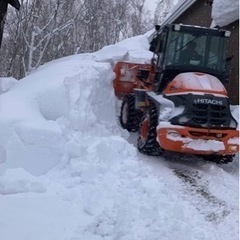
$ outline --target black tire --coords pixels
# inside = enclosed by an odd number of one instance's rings
[[[135,108],[135,99],[134,95],[129,95],[131,94],[127,95],[123,98],[121,106],[120,117],[119,116],[120,123],[123,128],[128,130],[130,132],[136,132],[139,128],[140,116],[139,118],[140,114]]]
[[[138,139],[138,149],[141,153],[152,156],[158,156],[162,155],[163,151],[163,150],[158,143],[156,139],[157,135],[157,131],[158,119],[157,109],[154,103],[150,103],[143,116],[140,125],[140,127]]]
[[[233,159],[235,155],[227,155],[223,156],[219,155],[210,155],[208,156],[203,156],[203,159],[207,161],[214,162],[218,164],[226,164],[233,161]]]

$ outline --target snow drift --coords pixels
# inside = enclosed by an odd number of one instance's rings
[[[75,131],[82,132],[82,137],[78,140],[83,141],[86,134],[95,136],[104,135],[108,136],[118,129],[115,119],[115,99],[112,87],[112,81],[114,77],[112,66],[118,59],[132,60],[137,58],[139,62],[150,60],[150,52],[145,50],[148,46],[147,37],[139,36],[132,39],[127,39],[115,46],[108,46],[99,51],[94,54],[85,54],[66,58],[54,61],[45,65],[29,76],[20,81],[7,92],[0,96],[0,144],[6,153],[7,157],[7,162],[0,168],[17,167],[22,167],[28,171],[35,175],[40,175],[45,173],[59,162],[65,153],[65,146],[68,146],[67,142],[73,137],[68,135]],[[137,57],[137,53],[145,57]],[[129,43],[135,42],[134,47]],[[130,47],[132,51],[128,51]]]

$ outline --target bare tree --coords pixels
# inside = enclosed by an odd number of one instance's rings
[[[37,0],[33,1],[29,0],[22,1],[22,6],[17,16],[12,13],[9,19],[8,30],[9,35],[7,39],[12,41],[11,53],[11,57],[9,60],[7,75],[17,75],[21,77],[25,76],[45,62],[53,59],[58,54],[54,54],[54,50],[59,52],[60,48],[63,48],[64,44],[61,44],[60,41],[64,41],[64,37],[74,25],[74,16],[66,15],[66,10],[71,11],[69,1],[65,0],[57,0],[43,1]],[[56,45],[55,49],[51,47],[52,41]]]
[[[125,38],[144,33],[153,28],[153,20],[145,5],[145,0],[47,0],[21,0],[22,7],[17,14],[12,8],[9,12],[6,27],[6,36],[3,43],[4,46],[0,55],[0,75],[13,76],[16,78],[21,78],[25,76],[42,64],[57,58],[69,55],[86,52],[94,52],[106,45],[113,44]]]
[[[167,16],[170,12],[172,8],[174,5],[174,0],[159,0],[157,4],[156,8],[154,12],[154,24],[160,24]]]
[[[28,20],[21,23],[22,32],[21,32],[24,40],[25,52],[24,56],[22,56],[22,62],[24,69],[25,74],[27,74],[48,60],[51,60],[51,57],[47,57],[50,44],[54,37],[58,35],[65,34],[71,29],[74,23],[74,16],[67,18],[65,17],[66,9],[68,9],[69,1],[63,0],[50,1],[50,4],[39,0],[35,0],[31,5],[28,12],[27,16]],[[58,42],[58,51],[62,45]],[[52,51],[49,54],[54,55]]]
[[[8,6],[8,4],[12,5],[12,6],[18,10],[19,10],[20,6],[20,4],[18,0],[0,0],[0,46],[1,48],[1,44],[3,35],[4,25],[6,17]]]

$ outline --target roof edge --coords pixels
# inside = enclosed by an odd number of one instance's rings
[[[169,15],[161,24],[162,25],[170,24],[172,23],[183,13],[192,5],[198,0],[184,0],[184,2],[176,4],[173,10]]]

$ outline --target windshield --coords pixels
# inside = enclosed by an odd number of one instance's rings
[[[221,71],[225,71],[226,47],[226,38],[218,36],[212,36],[206,33],[197,35],[193,33],[187,32],[172,31],[170,34],[167,53],[165,62],[166,66],[172,65],[191,67],[193,66],[201,68],[206,68]]]

